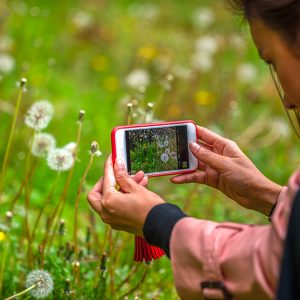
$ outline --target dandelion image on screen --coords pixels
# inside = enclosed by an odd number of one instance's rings
[[[175,127],[166,127],[168,128],[143,129],[139,130],[129,131],[129,141],[130,156],[131,174],[135,174],[140,170],[142,170],[146,173],[153,173],[165,171],[177,170],[178,168],[176,139],[177,135]],[[171,153],[175,153],[175,155],[171,155]]]

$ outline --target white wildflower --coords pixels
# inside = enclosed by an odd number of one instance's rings
[[[53,170],[58,171],[64,171],[68,170],[72,167],[74,163],[74,159],[72,154],[68,151],[64,149],[54,149],[49,152],[47,159],[48,166]]]
[[[47,127],[53,115],[53,108],[52,104],[45,100],[43,100],[37,102],[33,104],[27,112],[26,116],[25,117],[25,123],[28,127],[32,128],[37,131],[41,130]]]
[[[161,161],[165,163],[169,160],[169,158],[168,154],[164,153],[161,155]]]
[[[244,63],[244,64],[239,65],[237,69],[237,76],[240,82],[245,83],[249,83],[253,82],[256,79],[257,75],[257,71],[256,67],[252,64],[248,63]]]
[[[39,134],[35,134],[32,146],[32,154],[37,157],[46,157],[50,150],[54,149],[56,144],[55,138],[51,135],[46,133],[37,133]]]
[[[212,9],[211,9],[208,7],[203,7],[196,10],[193,15],[193,23],[197,26],[202,28],[206,28],[210,26],[214,23],[215,19],[215,14]]]
[[[0,54],[0,73],[7,74],[11,72],[12,72],[15,67],[15,62],[14,58],[10,55],[6,54],[2,53],[4,54]]]
[[[126,80],[127,85],[131,87],[132,88],[137,89],[141,87],[145,87],[149,85],[150,81],[150,77],[147,71],[146,71],[142,69],[136,69],[127,75]]]
[[[208,54],[212,55],[216,53],[218,49],[218,39],[212,36],[206,35],[207,36],[203,36],[197,39],[195,44],[196,50],[196,51],[201,53]]]
[[[25,286],[28,288],[34,285],[36,285],[36,287],[32,289],[29,293],[30,293],[32,297],[37,298],[44,298],[48,296],[53,290],[54,285],[52,277],[49,273],[43,270],[35,270],[31,272],[30,272],[26,278]]]

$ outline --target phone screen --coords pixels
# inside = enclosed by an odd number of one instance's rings
[[[156,128],[138,129],[130,129],[125,131],[127,162],[127,169],[130,175],[135,175],[139,170],[143,170],[146,173],[156,173],[175,170],[184,170],[189,168],[189,153],[188,146],[187,125],[179,125],[177,126],[173,126]]]

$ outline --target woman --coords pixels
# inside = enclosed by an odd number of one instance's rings
[[[177,291],[181,298],[190,300],[197,299],[274,299],[277,288],[284,241],[286,236],[288,221],[292,205],[300,184],[300,170],[290,177],[288,186],[284,187],[272,182],[260,173],[250,160],[245,156],[234,142],[224,138],[204,128],[197,126],[201,144],[192,143],[189,148],[199,160],[199,167],[197,172],[172,178],[171,182],[179,184],[194,182],[211,186],[219,190],[244,207],[255,210],[272,217],[270,225],[258,226],[229,223],[219,223],[188,217],[176,206],[167,203],[161,198],[144,187],[147,181],[141,171],[133,179],[128,175],[122,162],[118,160],[113,167],[111,157],[106,161],[104,175],[89,194],[88,198],[91,205],[100,215],[103,221],[111,225],[114,229],[127,231],[145,237],[149,243],[163,248],[171,260]],[[295,111],[297,117],[300,106],[300,86],[298,82],[300,75],[300,0],[233,0],[229,3],[245,15],[250,27],[252,36],[261,58],[270,66],[277,84],[281,83],[284,92],[283,103],[289,114]],[[116,182],[124,192],[116,191]]]

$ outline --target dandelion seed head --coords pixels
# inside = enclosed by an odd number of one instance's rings
[[[212,55],[199,52],[197,52],[193,55],[192,59],[192,63],[194,68],[200,71],[205,72],[209,72],[213,68],[214,62],[212,56]]]
[[[70,169],[73,165],[74,163],[74,159],[72,154],[68,151],[64,149],[52,149],[49,153],[47,159],[48,166],[53,170],[58,171],[66,171]]]
[[[53,114],[53,107],[51,103],[45,100],[44,100],[34,103],[29,109],[25,117],[25,124],[29,127],[37,131],[41,130],[47,127],[52,118]]]
[[[56,144],[55,138],[50,134],[44,133],[37,133],[39,134],[35,134],[32,146],[32,154],[37,157],[46,157],[50,150],[54,149]]]
[[[0,73],[7,74],[12,72],[15,67],[15,61],[13,57],[7,54],[0,54]]]
[[[257,71],[256,67],[252,64],[248,63],[244,63],[238,66],[237,73],[238,79],[243,83],[250,83],[254,81],[256,79],[257,75]]]
[[[218,42],[217,38],[212,36],[207,35],[201,37],[196,40],[196,50],[199,52],[208,54],[213,55],[217,52],[218,48]]]
[[[195,25],[204,28],[206,28],[210,26],[214,23],[215,19],[215,14],[213,10],[212,10],[208,7],[203,7],[196,10],[193,16],[193,20]]]
[[[164,147],[168,147],[169,146],[169,142],[170,141],[166,140],[164,142]]]
[[[35,298],[44,298],[48,296],[53,290],[54,285],[52,277],[47,271],[41,270],[34,270],[27,275],[25,283],[26,288],[28,288],[34,285],[36,285],[36,287],[30,291],[31,296]]]
[[[168,154],[164,153],[161,155],[161,161],[165,163],[169,160],[169,158]]]
[[[79,29],[83,29],[87,28],[92,25],[93,20],[91,15],[88,12],[84,11],[78,11],[73,15],[72,22],[75,27]]]
[[[126,82],[128,86],[134,89],[138,89],[142,88],[145,89],[145,87],[149,85],[150,81],[150,77],[147,71],[142,69],[137,69],[128,74],[126,78]],[[140,89],[139,91],[141,92]]]

